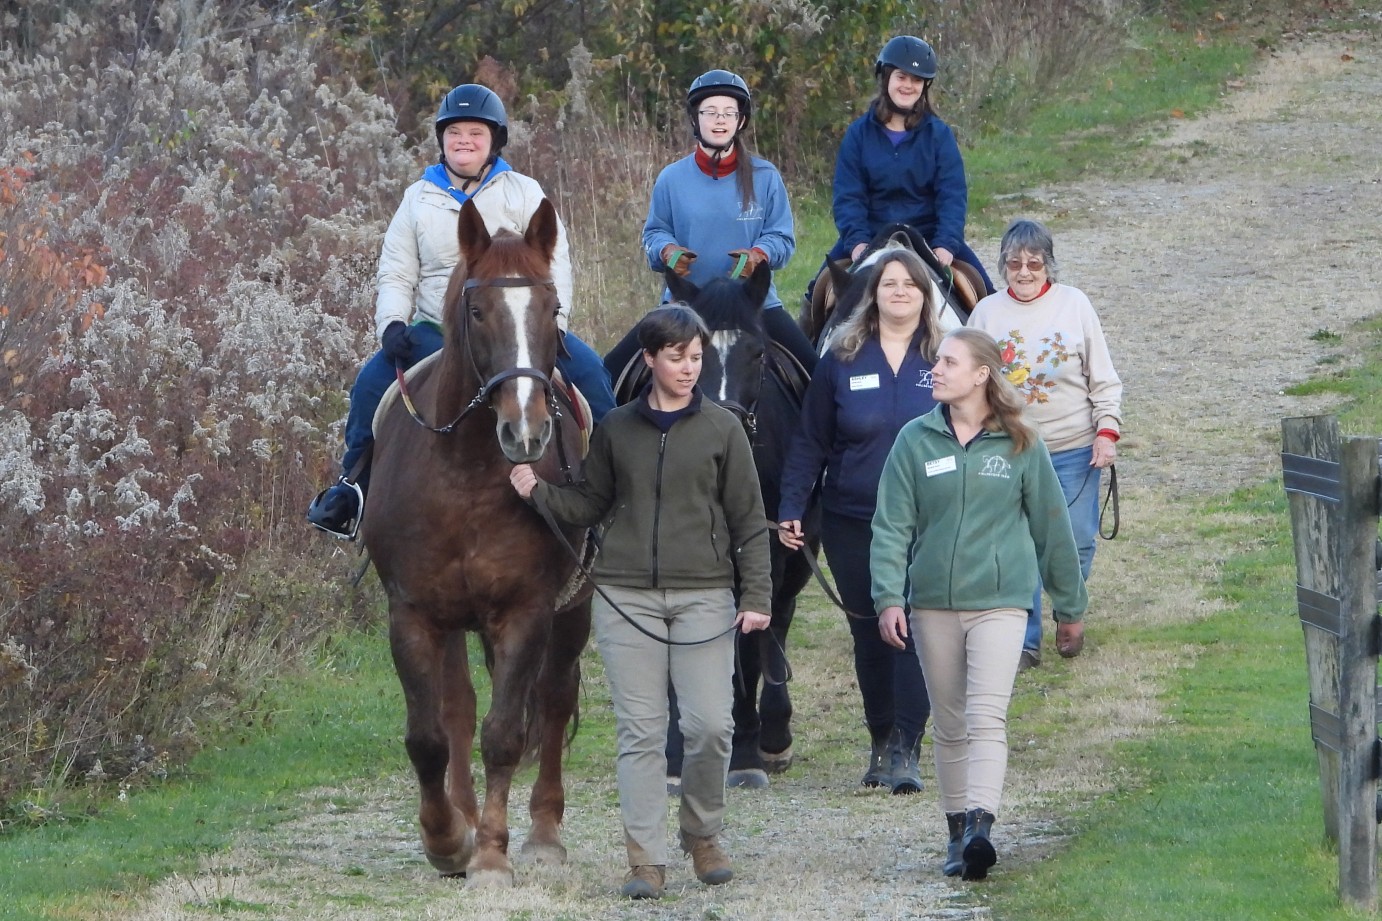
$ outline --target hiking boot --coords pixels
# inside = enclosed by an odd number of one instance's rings
[[[629,869],[620,892],[623,897],[635,900],[660,899],[665,885],[665,867],[660,865],[640,865]]]
[[[1029,669],[1039,667],[1042,661],[1040,649],[1023,648],[1019,662],[1018,671],[1020,673]]]
[[[890,730],[872,734],[871,752],[868,769],[860,782],[862,786],[871,788],[882,787],[891,788],[893,783],[891,771],[892,761],[891,739],[893,734]]]
[[[309,507],[306,517],[312,525],[338,538],[354,541],[357,535],[364,498],[363,492],[359,486],[342,477],[337,483],[318,494]]]
[[[719,885],[729,882],[733,877],[733,871],[728,857],[719,846],[715,836],[694,836],[682,834],[682,850],[692,858],[695,875],[702,882],[708,885]]]

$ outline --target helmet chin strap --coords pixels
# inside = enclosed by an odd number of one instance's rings
[[[465,192],[471,184],[477,182],[482,178],[497,159],[497,154],[492,152],[475,175],[467,175],[456,171],[447,160],[444,151],[440,158],[441,162],[448,174],[461,180],[460,191]]]

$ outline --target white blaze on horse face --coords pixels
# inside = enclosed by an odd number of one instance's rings
[[[508,311],[513,328],[516,351],[513,362],[515,368],[535,368],[533,345],[530,341],[527,320],[532,299],[532,289],[525,287],[507,287],[502,289],[505,307]],[[527,407],[537,383],[532,377],[522,376],[515,379],[517,402],[520,407]],[[521,420],[521,437],[532,437],[527,430],[529,422],[525,411]]]
[[[715,401],[722,403],[729,399],[728,388],[728,372],[725,366],[727,360],[733,348],[741,338],[741,330],[716,330],[711,333],[711,346],[719,358],[721,367],[721,372]]]

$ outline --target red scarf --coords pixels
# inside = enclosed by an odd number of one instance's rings
[[[732,173],[737,167],[737,147],[731,146],[719,159],[712,159],[701,146],[697,145],[694,151],[696,165],[701,171],[714,179],[722,178]]]
[[[1024,301],[1016,295],[1011,287],[1008,287],[1007,292],[1011,298],[1021,303],[1031,303],[1043,296],[1052,287],[1052,282],[1048,279],[1038,294],[1032,298]]]

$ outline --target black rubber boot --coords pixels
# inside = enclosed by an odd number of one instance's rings
[[[965,813],[947,813],[946,817],[949,833],[949,837],[946,858],[943,868],[944,875],[948,877],[960,876],[964,867],[964,863],[962,855],[965,818]]]
[[[892,776],[891,772],[892,760],[892,729],[885,730],[871,730],[872,742],[869,766],[860,784],[867,787],[892,787]]]
[[[976,808],[965,812],[962,846],[962,879],[967,880],[981,880],[986,878],[988,871],[997,861],[996,853],[989,839],[991,828],[997,816],[985,810]]]
[[[908,743],[900,732],[895,732],[892,738],[890,757],[892,778],[891,791],[892,795],[909,795],[919,793],[924,789],[919,768],[919,758],[921,741],[920,737]]]

